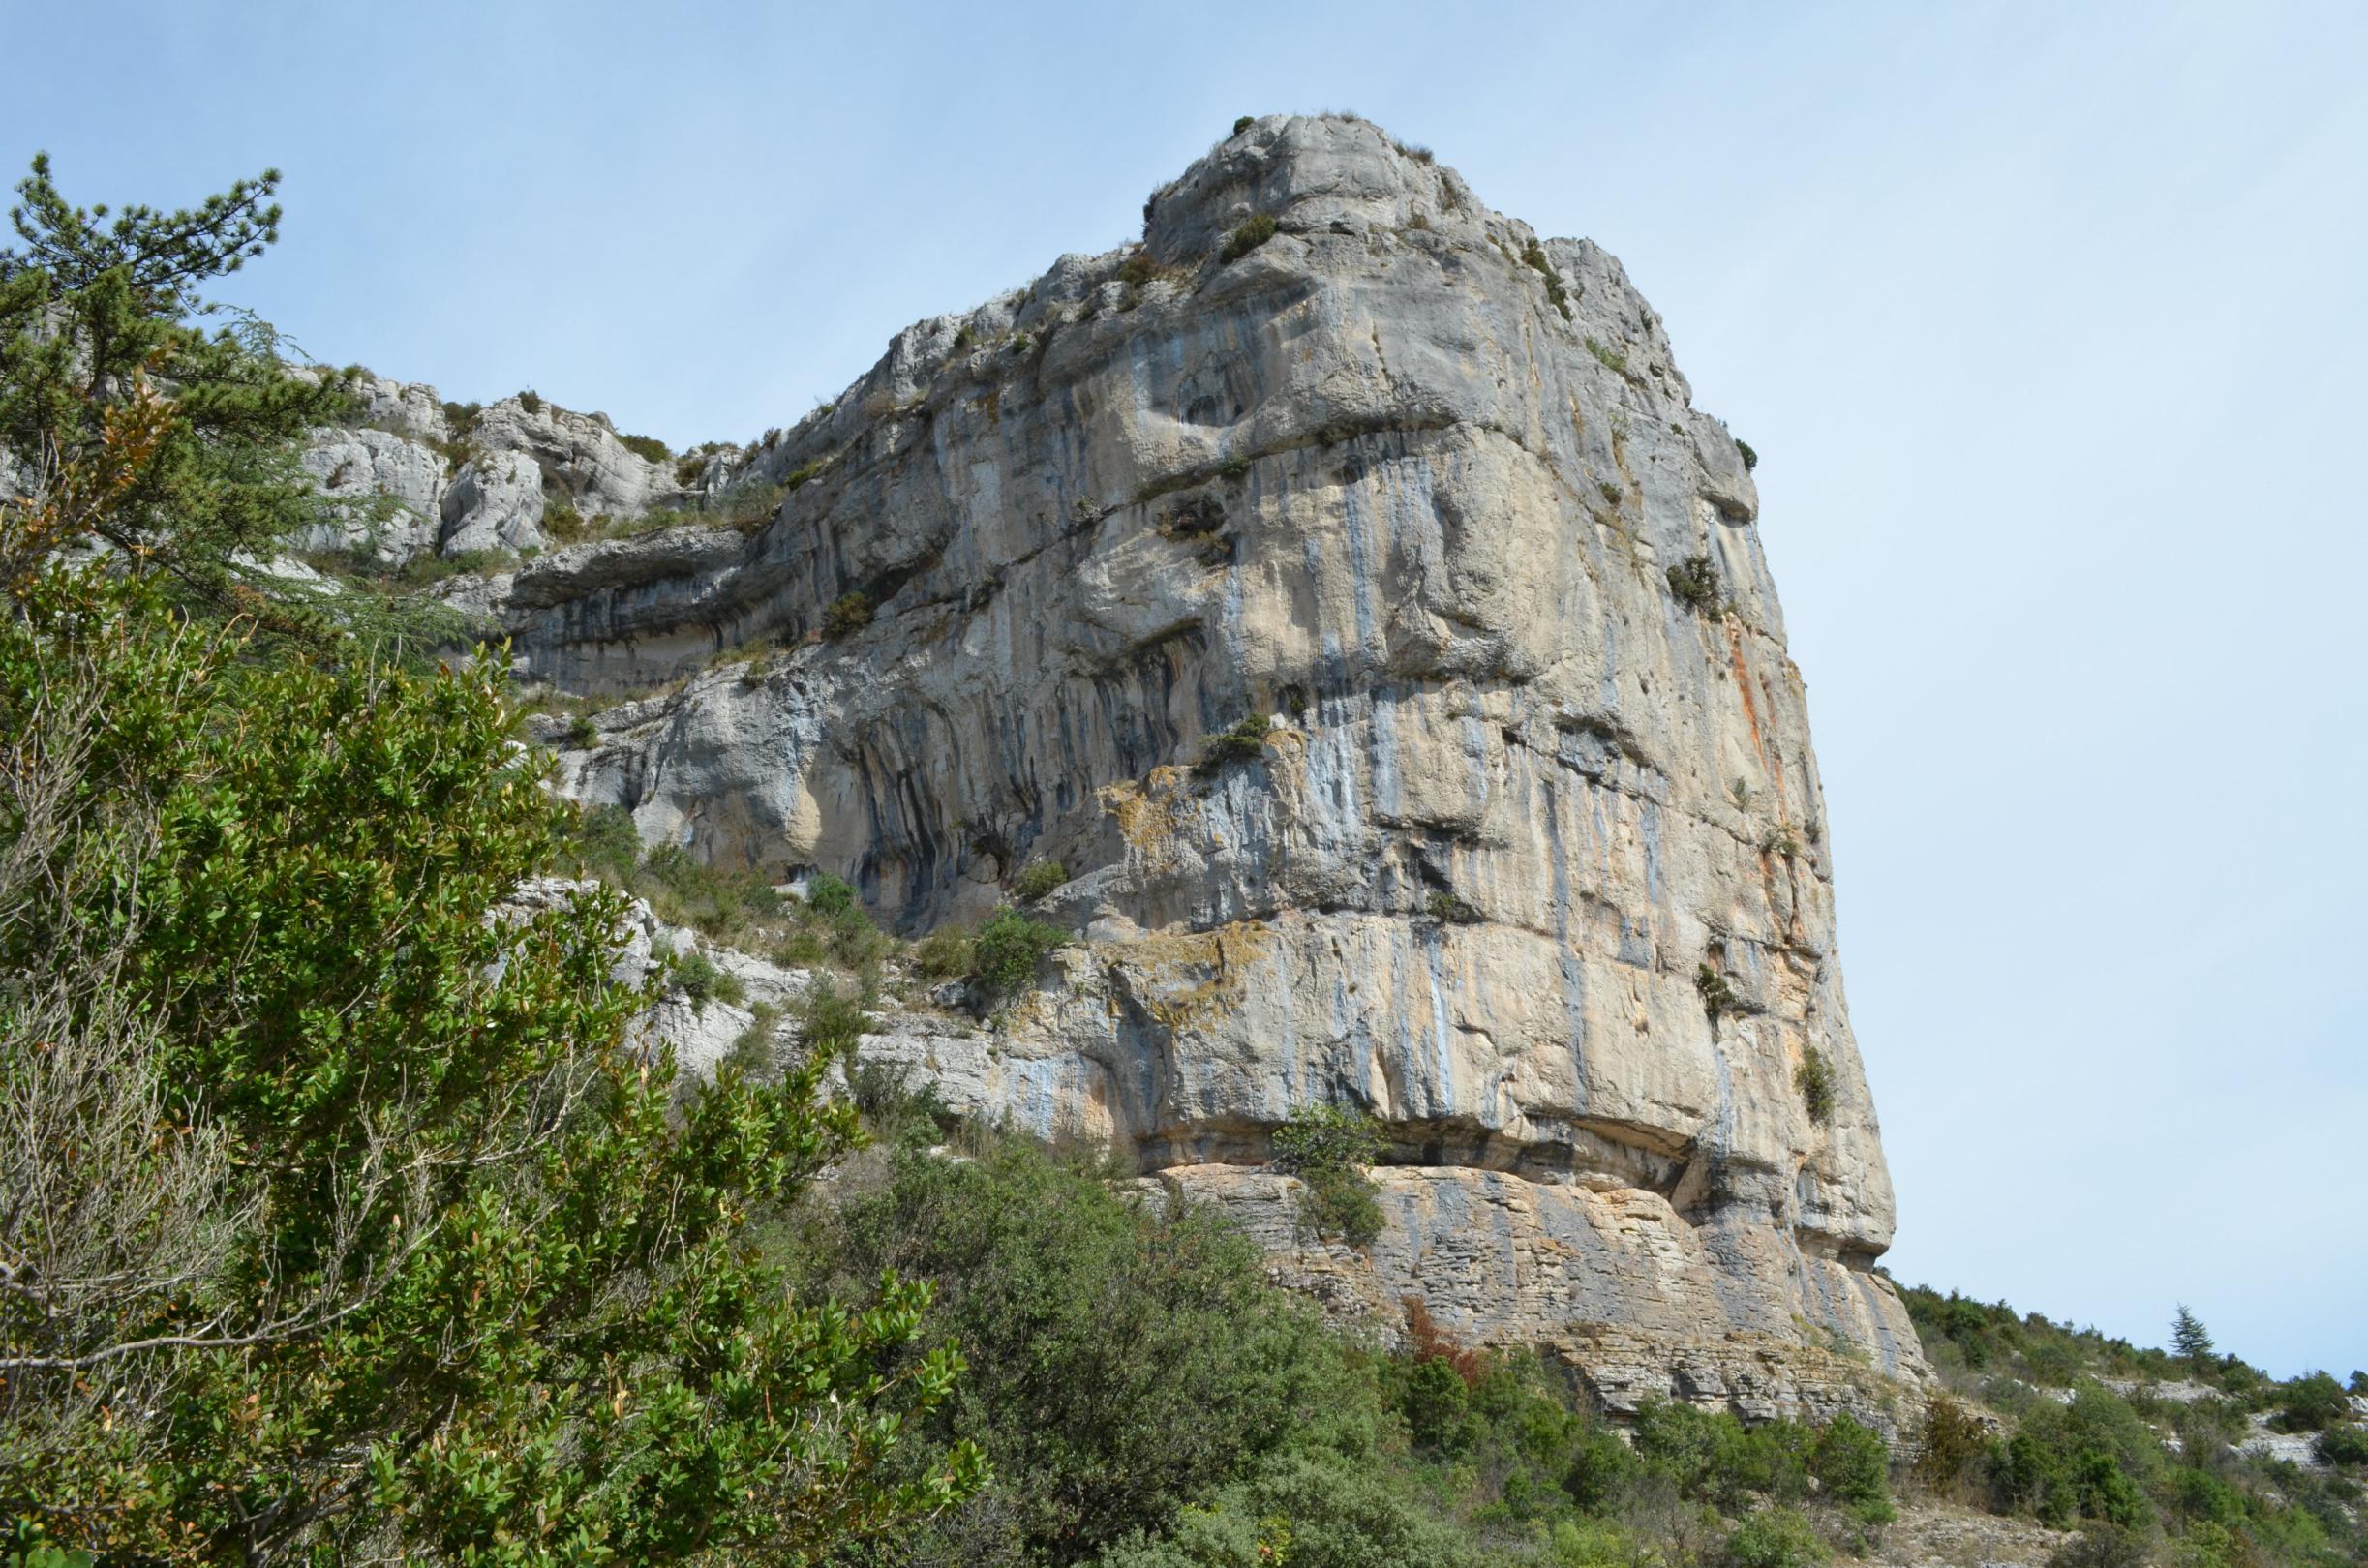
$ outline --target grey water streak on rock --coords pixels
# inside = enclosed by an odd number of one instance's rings
[[[778,498],[753,529],[698,525],[560,550],[452,592],[507,633],[524,677],[611,701],[586,745],[548,723],[568,793],[631,812],[644,835],[727,868],[847,875],[878,916],[909,934],[986,913],[1025,862],[1057,859],[1075,875],[1039,911],[1081,935],[991,1026],[923,1005],[884,1013],[865,1046],[972,1114],[1110,1140],[1157,1181],[1238,1215],[1307,1289],[1387,1321],[1410,1294],[1465,1337],[1552,1343],[1615,1409],[1658,1392],[1756,1411],[1884,1408],[1881,1390],[1925,1369],[1897,1292],[1872,1266],[1892,1239],[1893,1192],[1842,992],[1822,794],[1744,457],[1721,422],[1694,408],[1659,318],[1594,242],[1544,238],[1483,206],[1459,176],[1356,119],[1270,117],[1229,138],[1150,200],[1142,248],[1063,258],[1027,287],[907,329],[843,396],[748,452],[705,464],[699,491]],[[1300,1105],[1355,1104],[1383,1124],[1385,1236],[1360,1253],[1297,1239],[1292,1180],[1268,1168],[1272,1131]],[[1272,726],[1253,756],[1199,769],[1209,738],[1259,715]],[[1796,1078],[1812,1054],[1831,1065],[1832,1108],[1814,1117]],[[1682,599],[1669,569],[1705,558],[1715,592]],[[1277,232],[1230,261],[1221,253],[1254,215]]]

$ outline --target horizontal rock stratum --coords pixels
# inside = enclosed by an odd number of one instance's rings
[[[695,522],[551,550],[449,593],[509,637],[525,676],[617,702],[556,742],[570,794],[630,810],[646,840],[791,881],[818,869],[849,878],[882,920],[910,935],[991,910],[1028,861],[1058,860],[1074,875],[1038,911],[1082,937],[991,1022],[921,1005],[885,1015],[866,1051],[910,1064],[961,1111],[1108,1140],[1161,1185],[1236,1214],[1298,1282],[1388,1321],[1411,1295],[1465,1339],[1553,1344],[1613,1409],[1661,1392],[1761,1413],[1880,1407],[1884,1378],[1921,1378],[1922,1353],[1879,1257],[1892,1238],[1893,1193],[1842,993],[1824,811],[1804,700],[1760,545],[1747,453],[1692,403],[1657,317],[1594,243],[1544,238],[1483,206],[1456,173],[1356,118],[1267,118],[1247,124],[1148,201],[1141,246],[1062,259],[1025,289],[909,328],[841,399],[752,449],[645,475],[602,450],[571,469],[520,436],[489,445],[464,494],[412,484],[445,511],[442,540],[511,537],[520,454],[570,506],[767,498],[739,528]],[[1296,1106],[1358,1106],[1383,1124],[1385,1233],[1365,1250],[1300,1244],[1270,1137]],[[1202,766],[1209,739],[1249,720],[1234,759]],[[540,420],[537,440],[599,437]]]

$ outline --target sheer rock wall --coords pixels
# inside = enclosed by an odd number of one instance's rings
[[[588,745],[550,725],[570,793],[630,809],[645,835],[726,866],[846,875],[884,920],[910,934],[992,909],[1027,861],[1057,859],[1075,875],[1039,911],[1083,936],[991,1024],[923,1007],[888,1015],[866,1049],[911,1063],[959,1108],[1111,1140],[1162,1185],[1236,1212],[1309,1289],[1384,1318],[1416,1294],[1451,1331],[1555,1343],[1616,1408],[1657,1390],[1758,1411],[1867,1405],[1882,1379],[1923,1375],[1914,1331],[1876,1260],[1892,1237],[1893,1194],[1841,990],[1821,792],[1744,456],[1720,421],[1694,409],[1658,317],[1595,244],[1538,237],[1482,205],[1457,175],[1360,120],[1269,117],[1230,137],[1149,201],[1142,248],[1062,259],[1027,288],[908,329],[838,402],[706,477],[706,490],[781,494],[770,522],[745,529],[691,526],[556,550],[452,594],[506,633],[528,678],[613,699]],[[1300,1104],[1359,1105],[1385,1126],[1384,1237],[1361,1252],[1296,1239],[1293,1180],[1268,1166],[1272,1130]],[[1209,738],[1261,715],[1272,728],[1251,757],[1197,769]],[[1832,1103],[1813,1115],[1801,1070],[1824,1062]],[[1276,233],[1228,258],[1260,215]]]

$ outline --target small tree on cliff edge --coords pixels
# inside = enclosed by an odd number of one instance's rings
[[[2175,1354],[2194,1368],[2201,1369],[2213,1351],[2213,1342],[2203,1323],[2183,1304],[2178,1304],[2171,1328],[2172,1348]]]

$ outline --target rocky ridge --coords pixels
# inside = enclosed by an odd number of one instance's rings
[[[922,1002],[884,1010],[865,1052],[908,1067],[960,1112],[1109,1141],[1160,1188],[1235,1214],[1305,1289],[1385,1322],[1411,1295],[1466,1339],[1552,1343],[1614,1410],[1657,1392],[1758,1413],[1890,1412],[1895,1383],[1924,1377],[1921,1348],[1878,1258],[1892,1236],[1892,1191],[1841,990],[1823,812],[1805,704],[1761,548],[1748,454],[1692,403],[1658,318],[1609,254],[1490,212],[1453,171],[1355,118],[1265,118],[1248,124],[1148,200],[1141,245],[1061,259],[1026,288],[912,327],[837,401],[759,443],[675,468],[642,460],[594,420],[511,400],[479,412],[457,469],[440,461],[460,437],[428,389],[373,381],[366,428],[322,434],[307,463],[338,493],[391,498],[401,528],[371,523],[373,548],[538,553],[441,591],[511,642],[521,678],[609,706],[540,729],[571,796],[630,811],[646,841],[795,885],[817,870],[848,878],[882,922],[912,935],[995,908],[1025,865],[1054,859],[1075,874],[1035,911],[1078,933],[1026,993],[992,1014]],[[1358,1106],[1382,1124],[1384,1234],[1365,1250],[1304,1241],[1270,1137],[1297,1106]],[[740,516],[552,547],[543,508],[622,519],[737,498]],[[742,1025],[729,1010],[674,1029],[687,1056],[710,1060]],[[804,977],[751,976],[786,997]]]

